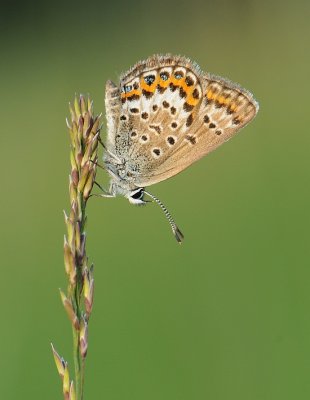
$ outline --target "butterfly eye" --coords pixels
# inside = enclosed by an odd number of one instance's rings
[[[160,75],[160,78],[164,81],[168,80],[169,76],[170,75],[166,72],[162,72]]]
[[[138,190],[131,193],[130,197],[133,199],[138,200],[142,200],[144,193],[143,189],[142,188]]]
[[[153,75],[147,75],[149,76],[145,76],[144,79],[147,85],[151,86],[152,84],[155,80],[155,76]]]

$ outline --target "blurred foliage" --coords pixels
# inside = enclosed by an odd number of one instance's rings
[[[66,288],[62,254],[64,227],[62,210],[68,207],[69,139],[65,122],[69,104],[75,93],[91,93],[97,113],[104,110],[104,86],[107,79],[117,81],[119,74],[140,59],[158,52],[180,53],[193,58],[205,70],[230,78],[253,92],[261,107],[257,118],[234,139],[175,178],[152,187],[152,192],[166,204],[185,235],[184,245],[178,247],[159,208],[151,204],[143,208],[133,207],[124,199],[91,199],[88,208],[88,253],[95,266],[95,301],[90,330],[85,399],[176,399],[263,400],[306,399],[310,394],[309,204],[310,197],[309,182],[308,74],[310,65],[309,38],[309,1],[240,1],[143,2],[139,0],[134,2],[3,2],[0,18],[1,136],[2,194],[1,198],[2,310],[0,377],[1,399],[61,399],[61,389],[49,344],[51,340],[72,368],[70,326],[59,299],[58,287]],[[102,170],[99,175],[101,182],[107,182]]]

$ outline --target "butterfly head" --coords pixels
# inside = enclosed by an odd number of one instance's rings
[[[131,204],[138,205],[143,205],[147,203],[148,202],[143,199],[144,195],[144,189],[142,188],[137,188],[137,189],[130,191],[128,191],[128,192],[125,196],[129,201]]]

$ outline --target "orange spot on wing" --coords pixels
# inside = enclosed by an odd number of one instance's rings
[[[217,96],[216,93],[211,90],[210,89],[207,93],[207,96],[208,100],[216,100]]]
[[[166,80],[164,80],[160,78],[159,81],[160,86],[164,88],[167,88],[171,82],[171,78],[170,77]]]
[[[149,92],[153,92],[154,93],[156,89],[158,82],[159,84],[159,79],[157,75],[154,81],[151,85],[148,85],[145,81],[143,77],[141,77],[140,81],[140,85],[141,89]]]
[[[166,75],[164,75],[168,78],[165,80],[161,78],[161,74],[159,74],[158,78],[159,82],[157,83],[159,83],[161,87],[166,88],[170,85],[171,81],[171,76],[170,74]]]
[[[196,99],[191,96],[189,96],[186,100],[186,101],[189,105],[196,106],[198,104],[199,100],[200,99]]]
[[[185,79],[184,77],[180,79],[176,79],[173,74],[171,78],[171,83],[176,86],[182,86],[183,88],[183,84]]]
[[[140,86],[142,90],[145,90],[150,91],[150,89],[152,85],[150,86],[146,84],[146,81],[145,83],[143,76],[140,80]]]
[[[192,87],[188,87],[186,83],[184,78],[183,77],[181,84],[182,89],[183,89],[187,96],[191,93],[193,92],[193,88]]]
[[[129,92],[125,93],[121,93],[121,98],[125,98],[132,97],[130,96],[136,95],[140,96],[141,94],[141,90],[132,90]]]

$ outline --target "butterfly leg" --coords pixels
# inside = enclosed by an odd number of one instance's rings
[[[103,142],[100,136],[98,138],[98,142],[100,143],[103,148],[111,157],[119,162],[121,162],[121,160],[114,154],[109,150],[108,150],[106,146]],[[104,169],[103,167],[102,167],[98,164],[96,164],[100,167]]]
[[[106,169],[100,164],[96,161],[90,159],[89,161],[94,164],[98,167],[106,171]]]
[[[91,196],[97,197],[112,198],[116,197],[116,195],[114,194],[104,193],[106,194],[102,194],[94,193],[96,194],[91,194]]]
[[[98,141],[105,150],[106,150],[106,147],[102,140],[100,136],[98,137]]]
[[[100,194],[93,194],[90,196],[101,197],[112,198],[116,197],[116,194],[114,188],[113,186],[112,188],[112,184],[109,191],[106,191],[99,183],[95,181],[94,184],[104,193]]]

